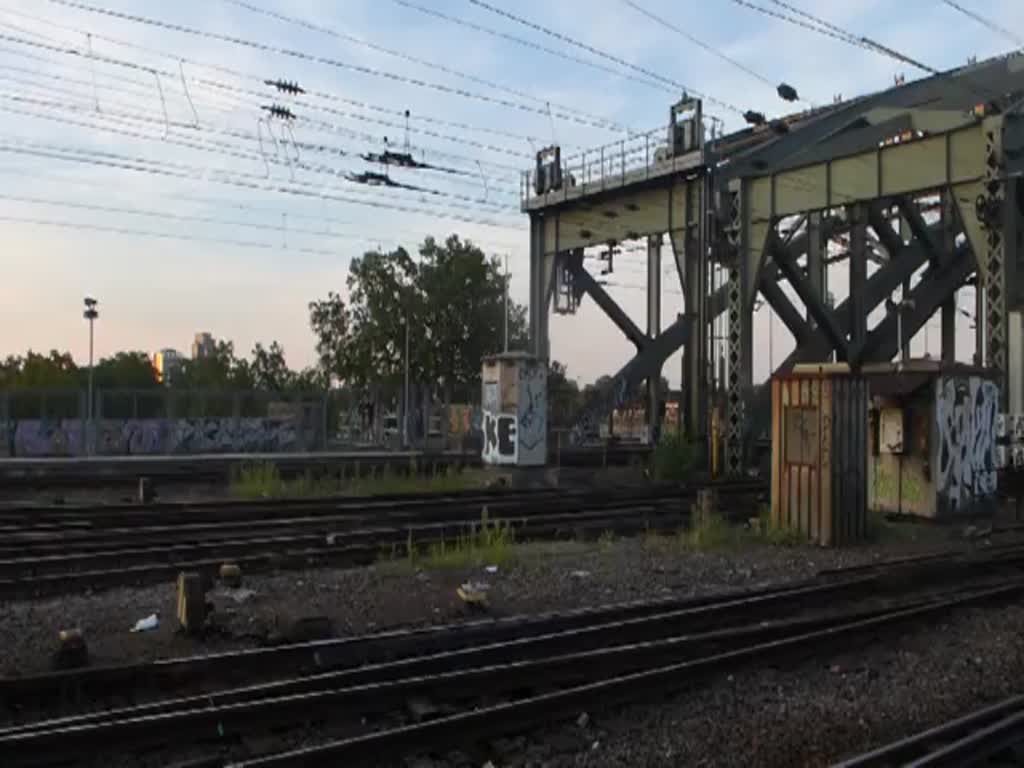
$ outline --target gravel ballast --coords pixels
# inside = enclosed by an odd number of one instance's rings
[[[922,528],[896,545],[836,550],[756,544],[717,552],[686,551],[672,537],[644,537],[606,542],[554,542],[517,545],[515,559],[490,574],[485,567],[425,569],[401,559],[357,569],[315,569],[263,575],[243,574],[240,591],[217,587],[208,595],[214,609],[212,631],[194,639],[177,633],[175,584],[171,583],[90,593],[83,582],[83,594],[6,603],[0,620],[0,675],[8,677],[46,672],[61,629],[82,630],[94,665],[119,664],[256,646],[287,631],[293,620],[327,616],[339,637],[397,627],[452,623],[472,615],[456,595],[456,588],[467,580],[487,582],[490,616],[560,610],[669,595],[698,595],[810,578],[820,570],[855,565],[950,544],[946,533]],[[137,621],[157,612],[161,625],[154,631],[135,634],[129,631]]]

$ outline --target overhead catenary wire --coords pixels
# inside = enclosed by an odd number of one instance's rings
[[[33,142],[8,139],[0,139],[0,152],[99,166],[188,180],[201,180],[256,191],[294,195],[309,199],[318,199],[359,205],[379,209],[432,216],[497,228],[510,229],[516,228],[489,218],[473,217],[448,209],[418,207],[404,202],[369,200],[325,190],[323,185],[293,182],[289,184],[278,183],[251,174],[178,164],[161,163],[144,158],[136,158],[95,150],[88,151]]]
[[[347,171],[322,164],[311,164],[287,158],[283,160],[279,157],[241,148],[234,144],[207,138],[207,145],[186,139],[177,134],[166,133],[162,135],[148,134],[111,125],[105,125],[8,107],[0,104],[2,110],[31,117],[51,120],[65,124],[105,131],[133,138],[219,154],[256,163],[270,163],[317,174],[325,174],[344,179]],[[82,112],[97,119],[145,121],[155,125],[162,125],[161,119],[128,115],[109,109],[95,116],[91,109],[23,96],[6,96],[0,93],[0,99],[39,106]],[[496,213],[502,210],[496,203],[450,192],[423,187],[416,190],[425,194],[453,199],[478,206],[487,212]],[[256,138],[251,134],[227,132],[227,135],[250,139]],[[189,129],[188,123],[168,122],[168,126]],[[298,144],[305,147],[309,148],[309,144]],[[505,208],[511,210],[511,204]]]
[[[453,24],[511,42],[518,45],[619,77],[659,90],[675,93],[676,89],[661,82],[657,82],[631,74],[620,69],[612,68],[595,61],[576,56],[500,30],[495,29],[421,5],[410,0],[393,0],[396,4]]]
[[[624,4],[651,20],[678,34],[712,55],[726,62],[749,75],[755,79],[775,89],[777,84],[760,73],[711,45],[700,39],[661,16],[657,15],[633,0],[621,0]]]
[[[507,19],[559,40],[564,43],[583,50],[654,79],[675,87],[684,92],[691,93],[710,103],[716,104],[737,114],[741,115],[746,111],[733,104],[693,88],[628,61],[610,53],[539,24],[487,3],[482,0],[467,0],[472,4]],[[68,2],[71,0],[50,0],[54,2]]]
[[[381,240],[380,236],[358,235],[331,229],[311,229],[289,225],[231,220],[208,216],[181,214],[164,211],[126,206],[107,205],[65,200],[56,200],[27,196],[0,193],[0,199],[14,203],[114,214],[121,216],[137,216],[171,222],[183,222],[230,227],[236,227],[292,235],[298,235],[328,239],[342,239],[375,242]],[[383,238],[389,242],[400,242],[394,238]]]
[[[400,110],[386,107],[361,100],[313,89],[306,89],[306,96],[338,103],[342,103],[362,109],[407,119],[416,122],[426,122],[458,129],[493,135],[533,144],[542,141],[539,137],[502,129]],[[92,32],[93,38],[115,45],[166,58],[179,64],[186,63],[192,66],[219,72],[256,83],[265,84],[266,77],[244,72],[222,65],[183,57],[178,54],[99,33]],[[84,30],[20,11],[2,8],[0,13],[6,13],[75,33],[82,34]],[[20,27],[15,28],[53,43],[56,38]],[[72,45],[65,41],[56,41],[63,46]],[[0,26],[16,26],[4,23]]]
[[[190,204],[198,203],[250,213],[259,216],[260,222],[284,212],[280,205],[258,205],[224,197],[207,197],[190,192],[162,192],[150,190],[149,195],[176,203],[184,201]],[[378,235],[364,236],[334,228],[349,228],[366,223],[331,217],[323,213],[311,213],[289,207],[287,213],[289,221],[293,219],[320,223],[324,227],[322,236],[364,240],[368,242],[402,242],[397,237],[382,238]],[[75,186],[104,191],[109,193],[111,185],[109,181],[87,179],[76,176],[47,174],[35,168],[29,170],[23,167],[0,167],[0,176],[7,175],[34,182],[44,181],[58,184],[63,188]],[[524,245],[487,238],[482,239],[473,237],[471,241],[487,248],[518,252]],[[411,229],[389,226],[389,232],[422,238],[432,233],[425,229]],[[124,208],[120,212],[146,215],[138,209]],[[249,226],[248,222],[229,222],[234,226]],[[288,232],[303,233],[289,226]],[[162,217],[166,212],[156,212]],[[32,198],[24,198],[27,203]],[[13,200],[15,196],[6,196]]]
[[[68,47],[30,40],[20,37],[0,33],[0,40],[43,49],[62,54],[79,57],[85,55],[73,46]],[[253,90],[210,79],[192,77],[191,80],[199,85],[231,94],[235,93],[265,100],[266,94]],[[104,63],[166,77],[174,77],[176,73],[114,57],[93,54],[95,59]],[[419,148],[437,156],[463,160],[470,164],[474,164],[478,161],[490,166],[519,173],[520,167],[489,160],[480,161],[478,159],[431,148]],[[507,152],[513,155],[526,158],[524,154],[502,148],[492,148],[464,137],[448,136],[439,133],[420,129],[425,134],[462,144],[476,144],[487,149]],[[314,109],[330,114],[380,123],[381,121],[364,116],[358,116],[321,105],[308,104]],[[394,124],[387,124],[394,127],[399,127]],[[304,105],[307,102],[296,102]]]
[[[942,3],[965,15],[1013,43],[1019,47],[1024,47],[1024,39],[1006,28],[974,11],[964,7],[959,3],[952,0],[941,0]]]
[[[444,65],[428,61],[415,56],[364,40],[356,36],[338,31],[334,29],[292,16],[264,8],[244,0],[222,0],[225,2],[251,12],[275,19],[279,21],[359,45],[453,76],[462,78],[483,86],[510,94],[519,98],[524,98],[544,104],[551,104],[550,100],[533,95]],[[577,113],[587,118],[611,122],[608,118],[561,105],[557,105],[560,109]]]
[[[0,213],[0,222],[99,232],[148,238],[178,240],[268,250],[282,250],[282,244],[259,241],[250,241],[210,236],[202,236],[181,232],[162,232],[109,225],[96,224],[44,218],[14,216]],[[287,250],[302,254],[337,257],[339,253],[331,250],[289,246]]]
[[[884,55],[934,75],[940,72],[892,48],[865,36],[852,33],[780,0],[770,0],[776,5],[804,17],[804,20],[757,4],[748,0],[732,0],[737,4],[755,11],[830,37],[851,45]]]
[[[448,85],[336,59],[238,37],[222,33],[208,31],[155,18],[122,12],[73,0],[47,0],[55,4],[113,18],[202,38],[215,40],[242,47],[372,76],[386,79],[469,99],[478,100],[511,109],[547,116],[549,110],[531,105]],[[595,127],[618,131],[626,131],[625,127],[617,123],[589,118],[560,109],[555,114],[561,119]]]

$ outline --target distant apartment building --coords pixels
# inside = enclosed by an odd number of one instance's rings
[[[170,384],[180,369],[183,359],[183,355],[179,352],[173,349],[167,349],[159,350],[153,357],[153,364],[157,374],[158,381],[165,384]]]
[[[205,332],[196,333],[192,344],[191,353],[192,359],[196,360],[208,358],[213,356],[215,351],[215,341],[212,334]]]

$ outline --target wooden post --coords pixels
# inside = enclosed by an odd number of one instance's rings
[[[178,577],[177,598],[177,616],[182,630],[187,633],[194,634],[200,631],[206,619],[206,609],[205,592],[200,574],[192,572],[181,572]]]

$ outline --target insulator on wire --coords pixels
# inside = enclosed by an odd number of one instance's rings
[[[751,110],[749,110],[744,113],[743,117],[748,124],[756,126],[762,125],[767,122],[765,115],[762,113]]]
[[[276,88],[280,92],[292,95],[304,94],[307,92],[294,81],[287,81],[278,79],[276,80],[265,80],[264,83],[269,86]]]
[[[288,107],[275,104],[268,106],[264,105],[261,108],[272,116],[284,120],[290,121],[295,119],[295,115]]]
[[[799,97],[796,89],[786,83],[781,83],[777,89],[778,95],[783,99],[790,102],[797,101]]]

